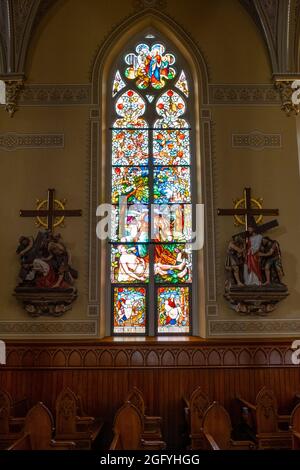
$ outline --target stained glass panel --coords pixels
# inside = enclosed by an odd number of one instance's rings
[[[125,56],[125,63],[130,66],[125,71],[125,76],[131,80],[136,80],[136,85],[141,89],[145,89],[151,86],[156,89],[160,89],[164,87],[166,81],[174,78],[176,74],[175,68],[171,67],[175,62],[175,57],[173,54],[165,52],[165,47],[161,44],[155,44],[151,46],[141,43],[135,49],[136,53],[130,53]]]
[[[190,162],[190,150],[189,131],[185,130],[162,130],[153,132],[153,149],[154,165],[188,165]]]
[[[111,251],[111,283],[136,283],[138,282],[143,283],[148,282],[149,276],[149,262],[148,245],[113,245]]]
[[[179,78],[175,85],[187,98],[189,95],[189,90],[187,80],[184,71],[181,71],[180,77]]]
[[[157,324],[158,333],[189,333],[190,329],[190,318],[189,320],[190,312],[190,292],[188,287],[177,287],[174,286],[170,287],[158,287],[157,292],[158,326]]]
[[[191,202],[190,183],[190,167],[158,167],[154,169],[154,199],[155,203],[187,203]]]
[[[136,203],[147,204],[149,196],[148,179],[148,167],[112,167],[112,203],[117,204],[119,200],[120,196],[125,197],[128,203]]]
[[[155,263],[154,267],[155,277],[155,281],[161,283],[161,282],[170,283],[179,283],[183,282],[187,283],[192,281],[192,253],[189,245],[174,244],[160,245],[161,244],[155,246]]]
[[[148,131],[140,130],[123,129],[121,130],[112,130],[112,165],[148,165]]]
[[[140,205],[135,204],[135,205],[114,206],[112,211],[111,228],[112,235],[111,236],[112,241],[131,242],[148,242],[148,206]]]
[[[113,329],[114,333],[127,333],[146,334],[146,288],[142,287],[125,287],[113,287],[113,316],[114,324]]]
[[[168,91],[162,94],[156,103],[156,110],[158,115],[163,118],[157,120],[154,125],[155,128],[187,128],[188,126],[187,122],[183,119],[179,117],[185,113],[186,107],[185,102],[181,96],[177,93],[172,90],[168,90]]]
[[[152,232],[152,238],[156,241],[169,241],[167,242],[173,241],[180,242],[191,241],[192,235],[192,208],[190,204],[180,204],[166,205],[168,204],[158,205],[155,204],[153,213],[154,214]]]
[[[117,99],[115,107],[117,115],[121,116],[121,118],[116,120],[113,127],[122,128],[132,127],[143,128],[147,127],[147,123],[139,117],[144,114],[146,106],[145,102],[138,93],[132,90],[129,90],[124,93]]]
[[[115,75],[114,81],[113,84],[112,96],[115,97],[126,85],[124,81],[122,79],[119,70],[118,70]]]

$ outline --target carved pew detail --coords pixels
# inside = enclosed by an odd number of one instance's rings
[[[161,425],[162,423],[162,418],[157,416],[150,416],[146,415],[146,409],[143,395],[141,391],[137,387],[133,387],[129,392],[127,396],[125,401],[133,404],[139,411],[142,417],[143,421],[143,425],[144,429],[142,437],[146,440],[160,440],[162,437]]]
[[[60,393],[56,401],[56,440],[71,440],[75,442],[77,448],[84,449],[90,449],[100,432],[103,426],[103,423],[90,416],[80,416],[80,414],[84,412],[81,397],[77,396],[73,391],[68,388],[64,388]]]
[[[15,443],[10,446],[8,450],[70,450],[75,449],[75,443],[71,442],[59,442],[59,443],[52,439],[53,429],[54,431],[53,422],[53,418],[49,410],[44,404],[40,402],[29,411],[25,419],[23,434]]]
[[[4,390],[0,390],[0,449],[4,449],[10,445],[13,442],[20,437],[20,433],[25,421],[25,416],[28,410],[28,404],[26,399],[24,399],[14,403],[9,393]],[[11,414],[18,411],[22,416],[18,417],[11,416],[13,415]]]
[[[114,436],[109,450],[160,450],[165,448],[166,446],[165,442],[158,440],[154,440],[148,441],[143,438],[144,434],[144,420],[138,408],[129,402],[125,402],[121,408],[117,412],[115,416],[113,428]]]
[[[207,409],[204,414],[202,422],[203,423],[202,430],[203,435],[206,442],[206,448],[210,450],[251,450],[255,448],[255,444],[251,441],[235,441],[231,439],[232,428],[230,416],[223,406],[216,402],[213,402]]]
[[[203,438],[203,433],[201,432],[203,416],[205,411],[210,405],[212,403],[207,394],[206,394],[199,385],[192,393],[189,399],[184,396],[185,408],[184,407],[186,423],[187,423],[190,440],[190,449],[193,450],[202,449],[205,445]]]
[[[291,415],[290,425],[290,429],[292,433],[292,448],[295,450],[300,450],[300,402],[294,409]]]

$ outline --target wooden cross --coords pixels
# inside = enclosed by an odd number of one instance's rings
[[[251,188],[244,188],[245,208],[223,209],[218,209],[216,214],[223,216],[230,216],[241,215],[245,217],[245,221],[246,233],[250,225],[258,229],[259,232],[263,232],[273,227],[278,226],[278,222],[276,220],[257,226],[255,220],[255,216],[266,215],[279,215],[279,209],[273,209],[251,208]]]
[[[80,210],[55,209],[55,189],[48,189],[47,209],[29,210],[20,210],[20,217],[45,217],[47,220],[46,225],[46,229],[53,232],[54,226],[55,217],[78,217],[82,215],[82,211]]]

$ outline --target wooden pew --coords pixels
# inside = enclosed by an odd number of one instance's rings
[[[94,417],[88,416],[84,413],[81,397],[77,396],[71,389],[65,388],[59,394],[56,401],[56,433],[55,437],[57,441],[64,440],[70,440],[76,443],[76,448],[81,449],[91,449],[103,426],[103,422],[95,419]]]
[[[113,428],[114,436],[109,450],[160,450],[165,449],[166,446],[165,442],[159,440],[155,441],[155,440],[148,441],[143,439],[144,431],[144,420],[138,408],[129,402],[125,402],[121,408],[117,412],[115,416]]]
[[[261,401],[261,397],[266,395],[264,394],[266,394],[273,397],[272,399],[276,408],[278,426],[280,429],[280,426],[285,425],[287,426],[290,420],[290,415],[279,415],[278,413],[277,402],[276,397],[273,390],[268,388],[265,385],[258,393],[256,397],[256,402],[255,404],[251,403],[244,399],[240,396],[237,397],[237,401],[242,405],[248,408],[251,414],[251,415],[253,426],[255,429],[257,426],[256,412],[257,408],[256,405],[259,399]],[[297,398],[297,394],[295,394],[295,401]]]
[[[205,444],[203,440],[203,433],[201,432],[203,415],[206,410],[212,403],[207,394],[203,390],[199,385],[192,393],[189,399],[185,397],[183,398],[185,405],[184,412],[190,440],[189,450],[196,450],[204,448]]]
[[[293,450],[300,450],[300,402],[294,409],[291,415],[290,428],[290,429],[292,433],[292,446]]]
[[[251,441],[235,441],[231,439],[232,428],[230,416],[223,406],[216,402],[214,402],[205,410],[202,421],[202,430],[203,436],[206,442],[206,449],[211,450],[251,450],[255,449],[255,444]]]
[[[21,429],[24,426],[25,416],[28,410],[28,403],[26,398],[17,402],[13,402],[12,398],[8,392],[4,390],[0,390],[0,449],[5,449],[20,436]],[[18,413],[18,417],[14,416]]]
[[[71,442],[57,442],[52,439],[53,431],[53,419],[51,414],[47,407],[42,403],[40,402],[30,409],[25,419],[24,427],[22,436],[13,444],[7,450],[70,450],[75,449],[75,443]]]
[[[253,412],[256,429],[256,436],[259,449],[290,449],[292,445],[292,435],[290,431],[283,431],[279,429],[279,424],[289,422],[291,416],[287,415],[279,415],[278,412],[277,400],[273,390],[263,387],[256,396],[256,406],[239,397],[238,399],[243,405],[248,407]]]
[[[143,425],[144,429],[142,437],[146,440],[158,440],[162,439],[162,432],[161,430],[162,418],[157,416],[150,416],[146,415],[146,409],[144,400],[142,392],[136,387],[133,387],[127,395],[125,402],[130,402],[139,410],[143,420]]]

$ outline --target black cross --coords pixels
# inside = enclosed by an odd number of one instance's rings
[[[82,215],[82,211],[80,210],[55,209],[55,189],[48,189],[47,209],[33,210],[20,210],[20,217],[46,217],[47,221],[47,230],[53,232],[54,227],[54,223],[55,217],[78,217]]]
[[[241,215],[245,217],[245,227],[247,232],[249,226],[253,226],[257,231],[261,233],[273,227],[278,226],[277,220],[271,221],[267,223],[257,226],[255,220],[255,216],[266,215],[279,215],[279,209],[269,209],[251,208],[251,188],[244,188],[245,208],[237,209],[218,209],[216,214],[223,216],[228,216]]]

